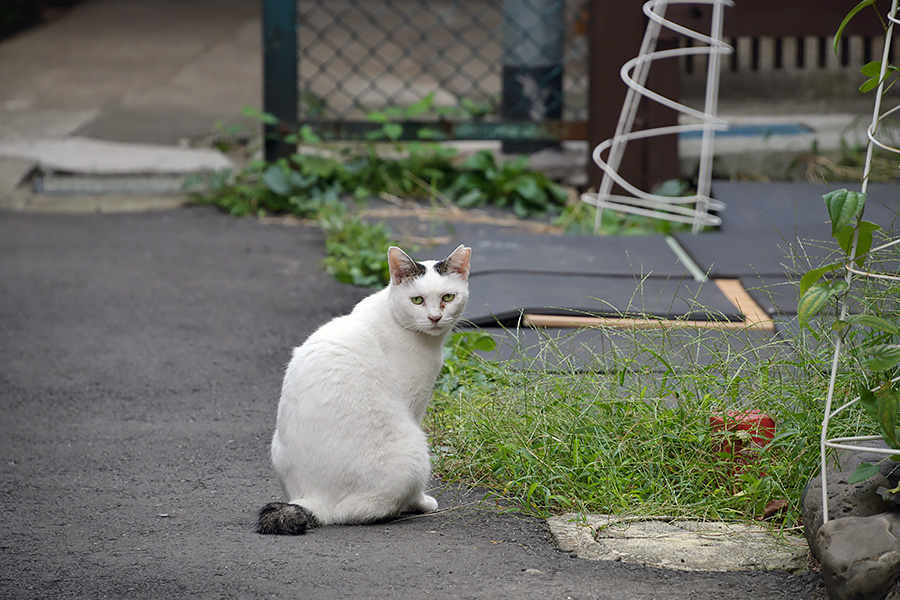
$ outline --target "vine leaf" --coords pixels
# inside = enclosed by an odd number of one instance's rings
[[[847,282],[843,280],[839,280],[826,283],[818,283],[809,287],[806,291],[800,298],[798,304],[798,317],[801,327],[807,324],[811,318],[823,308],[831,297],[844,291],[848,288]]]
[[[874,392],[863,385],[859,385],[859,403],[870,417],[877,421],[878,417],[877,400]]]
[[[868,363],[868,367],[874,371],[882,371],[890,369],[900,362],[900,345],[894,344],[878,344],[862,349],[866,354],[873,357]]]
[[[842,266],[842,262],[836,262],[831,264],[827,265],[811,270],[802,276],[800,281],[799,294],[802,297],[811,286],[815,283],[826,273],[837,269]]]
[[[861,73],[868,78],[859,88],[860,93],[865,93],[874,89],[890,76],[895,73],[900,72],[900,68],[893,65],[888,65],[885,69],[885,75],[883,80],[881,76],[882,61],[871,61],[865,65],[860,69]]]
[[[879,466],[865,462],[861,462],[860,464],[849,477],[848,483],[852,485],[867,480],[880,472]]]
[[[833,51],[836,56],[838,54],[839,42],[845,28],[854,16],[866,7],[874,4],[876,0],[862,0],[848,13],[840,25],[835,35],[833,43]]]
[[[841,248],[849,256],[852,250],[853,234],[858,228],[857,244],[855,254],[855,261],[860,268],[865,260],[867,254],[871,249],[873,242],[873,236],[874,232],[881,229],[880,225],[864,220],[859,223],[857,228],[846,226],[834,236]]]
[[[264,173],[262,179],[268,188],[274,193],[278,195],[285,196],[289,195],[291,188],[290,184],[284,170],[277,165],[272,164],[268,167]]]
[[[845,319],[846,323],[869,327],[873,329],[894,335],[900,335],[900,327],[880,317],[864,314],[857,314],[855,315],[848,315]]]
[[[896,426],[897,421],[900,414],[900,392],[889,389],[881,391],[877,396],[878,420],[882,430],[882,434],[886,441],[894,448],[900,448],[900,442]]]
[[[838,233],[851,224],[854,219],[861,213],[866,199],[866,194],[861,193],[844,189],[838,189],[823,195],[829,214],[832,226],[832,236],[836,237]]]

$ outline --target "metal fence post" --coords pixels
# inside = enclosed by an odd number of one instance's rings
[[[505,119],[525,121],[561,120],[563,103],[563,72],[562,68],[565,0],[504,0],[504,60],[502,76],[502,112]],[[555,143],[534,141],[504,140],[503,151],[509,153],[534,152]]]
[[[288,156],[294,152],[295,144],[286,143],[283,138],[290,133],[295,132],[298,122],[298,61],[297,38],[297,0],[263,0],[263,110],[277,117],[280,122],[276,125],[264,125],[265,147],[265,159],[271,161]]]

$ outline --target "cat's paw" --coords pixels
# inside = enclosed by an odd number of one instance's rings
[[[437,510],[438,506],[436,499],[431,496],[423,494],[419,500],[415,504],[412,508],[417,512],[428,513]]]

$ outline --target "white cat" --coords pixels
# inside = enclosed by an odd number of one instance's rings
[[[463,314],[468,296],[468,278],[471,249],[461,245],[444,260],[416,262],[396,246],[388,250],[391,284],[359,302],[350,314],[331,320],[311,335],[302,346],[295,349],[286,371],[270,455],[288,503],[270,503],[261,510],[256,530],[261,533],[303,534],[308,526],[370,522],[395,516],[406,511],[429,512],[437,509],[437,501],[424,493],[430,478],[430,457],[427,439],[421,424],[443,361],[443,343]]]

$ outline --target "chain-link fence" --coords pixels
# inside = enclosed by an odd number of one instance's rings
[[[587,67],[586,11],[581,0],[392,0],[374,3],[346,0],[297,0],[300,120],[306,122],[363,122],[386,108],[417,119],[439,118],[449,122],[549,121],[586,121]],[[353,132],[345,128],[341,133],[352,136]]]

